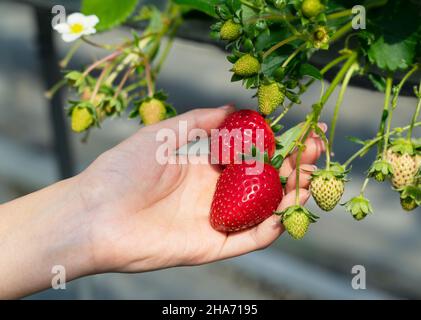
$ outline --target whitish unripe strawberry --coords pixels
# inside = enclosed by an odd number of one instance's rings
[[[234,65],[232,70],[236,75],[244,77],[250,77],[257,74],[260,70],[261,65],[257,58],[249,54],[247,54],[238,59]]]
[[[166,108],[163,102],[157,99],[153,98],[153,99],[146,101],[145,101],[140,105],[139,110],[139,114],[143,123],[146,125],[150,125],[155,124],[165,119],[166,117]]]
[[[223,40],[229,41],[233,41],[239,38],[241,34],[241,25],[236,23],[232,20],[227,20],[222,26],[220,32],[220,38]]]
[[[302,12],[305,17],[310,18],[314,17],[320,14],[324,9],[324,7],[320,0],[304,0],[302,4],[301,9]]]
[[[392,184],[396,189],[400,189],[406,186],[413,184],[418,170],[417,163],[415,156],[408,153],[401,154],[390,149],[388,149],[386,158],[388,162],[392,165],[393,171]]]
[[[88,108],[82,107],[75,107],[72,112],[71,117],[71,127],[73,131],[79,133],[84,131],[91,127],[94,122],[94,118],[90,111]]]
[[[285,90],[277,83],[273,83],[269,84],[264,84],[259,86],[258,93],[258,97],[259,111],[265,115],[269,115],[275,111],[277,107],[283,103],[285,98]]]
[[[344,168],[338,164],[334,164],[329,170],[326,169],[314,171],[311,178],[311,192],[313,197],[320,208],[325,211],[330,211],[334,209],[339,202],[343,195],[344,191],[346,172]]]

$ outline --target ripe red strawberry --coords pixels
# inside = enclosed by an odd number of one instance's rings
[[[219,134],[213,134],[211,140],[211,155],[213,163],[226,164],[232,164],[236,160],[241,160],[241,155],[244,154],[250,155],[253,144],[262,153],[266,151],[269,157],[272,157],[276,149],[274,133],[269,125],[265,120],[258,112],[251,110],[240,110],[228,116],[224,121],[219,128]],[[257,129],[262,129],[263,135],[259,138],[263,140],[263,146],[264,150],[257,144]]]
[[[244,163],[242,164],[234,164],[228,165],[222,173],[218,181],[211,208],[210,222],[213,228],[222,232],[234,232],[253,227],[272,215],[277,208],[283,197],[283,190],[278,173],[275,168],[267,164],[259,163],[250,164]],[[260,168],[260,172],[247,172],[252,168]]]

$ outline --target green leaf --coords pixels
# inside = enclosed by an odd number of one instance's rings
[[[389,71],[395,71],[399,69],[407,69],[414,61],[417,43],[421,30],[419,20],[420,4],[413,3],[409,1],[389,1],[388,5],[386,6],[371,19],[368,31],[375,35],[373,42],[368,49],[368,56],[371,62],[375,64],[381,69]]]
[[[100,21],[96,27],[97,31],[103,31],[122,24],[126,21],[133,12],[135,10],[138,0],[121,0],[117,1],[113,0],[83,0],[81,10],[83,14],[88,15],[97,15]]]
[[[173,2],[180,5],[184,5],[193,10],[197,10],[202,12],[208,15],[216,18],[217,16],[215,10],[216,5],[219,3],[219,0],[173,0]]]
[[[283,159],[285,158],[293,151],[296,141],[300,138],[302,129],[302,124],[300,124],[285,132],[280,136],[276,138],[278,144],[279,143],[282,147],[282,148],[275,151],[275,153],[273,157],[274,158],[280,155]]]
[[[308,76],[318,80],[322,80],[323,77],[322,76],[319,70],[314,66],[310,64],[306,63],[302,65],[301,66],[299,72],[300,76]]]

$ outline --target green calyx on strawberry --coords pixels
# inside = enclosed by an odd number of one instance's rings
[[[329,169],[321,169],[316,171],[312,173],[310,189],[313,197],[320,208],[325,211],[330,211],[334,209],[339,202],[343,195],[346,180],[346,176],[349,171],[344,168],[344,167],[337,163],[332,163]]]
[[[301,6],[301,11],[303,15],[307,18],[312,18],[317,16],[324,10],[324,6],[321,2],[320,0],[304,0]]]
[[[283,196],[283,190],[278,173],[271,165],[255,162],[250,164],[246,163],[228,165],[223,171],[218,180],[211,207],[210,223],[215,230],[223,232],[234,232],[250,228],[260,223],[272,215],[281,201]]]
[[[275,82],[267,84],[263,84],[259,86],[257,95],[258,97],[259,110],[262,114],[267,115],[271,114],[284,102],[285,98],[285,94],[286,90],[281,84]]]
[[[220,38],[223,40],[230,41],[234,41],[238,39],[241,36],[242,28],[240,24],[235,22],[231,19],[226,21],[225,21],[220,30]]]
[[[250,54],[246,54],[242,56],[235,62],[233,67],[231,71],[233,71],[235,75],[241,77],[246,78],[251,77],[258,74],[260,72],[261,66],[260,62],[257,58]]]
[[[358,221],[363,220],[367,215],[372,213],[373,211],[370,201],[362,195],[355,197],[350,200],[344,204],[343,205],[347,211],[351,213],[354,219]]]
[[[282,216],[281,220],[285,228],[292,238],[299,240],[303,238],[307,232],[310,224],[316,222],[319,217],[313,214],[307,209],[302,206],[296,205],[292,206],[281,212],[276,212],[276,214]]]
[[[267,153],[268,158],[271,159],[275,152],[276,148],[275,136],[270,126],[262,116],[258,112],[251,110],[241,110],[231,114],[225,119],[216,132],[212,132],[211,143],[211,159],[213,164],[231,164],[241,162],[242,156],[252,155],[254,147],[262,154]]]
[[[409,185],[411,186],[406,186],[400,190],[400,200],[402,208],[407,211],[412,211],[419,207],[421,204],[421,187],[419,186],[415,186]]]
[[[395,189],[401,189],[406,186],[414,184],[416,177],[418,171],[420,166],[417,156],[416,151],[412,143],[405,139],[398,139],[393,141],[387,151],[386,155],[386,159],[391,165],[393,169],[392,183]]]
[[[373,178],[377,181],[379,182],[383,182],[388,178],[389,178],[393,176],[393,168],[391,164],[387,161],[382,159],[379,159],[374,162],[369,170],[368,175],[368,176]]]

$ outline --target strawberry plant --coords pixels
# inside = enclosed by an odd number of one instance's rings
[[[366,0],[362,2],[351,0],[170,0],[163,11],[151,5],[138,8],[136,0],[112,1],[83,0],[82,13],[98,15],[98,31],[105,31],[126,22],[142,24],[142,32],[133,31],[130,38],[117,45],[99,44],[86,31],[62,62],[64,80],[49,93],[66,84],[77,98],[70,100],[69,114],[74,131],[86,133],[110,117],[121,116],[130,108],[130,118],[138,119],[147,126],[176,115],[174,108],[166,102],[166,93],[156,91],[155,83],[179,27],[189,11],[199,11],[214,20],[209,36],[225,45],[228,61],[232,63],[232,82],[241,81],[244,87],[256,96],[256,113],[236,114],[235,126],[229,118],[223,128],[243,130],[242,117],[252,117],[265,132],[265,147],[259,151],[267,156],[264,175],[272,177],[273,168],[279,168],[284,158],[293,152],[297,152],[298,166],[306,138],[313,131],[322,137],[326,145],[326,162],[324,168],[313,173],[311,185],[312,194],[321,209],[330,212],[340,203],[357,220],[361,220],[374,211],[364,193],[371,179],[380,182],[389,181],[399,196],[403,209],[410,211],[415,209],[421,204],[421,139],[414,136],[414,128],[420,127],[421,91],[420,73],[421,67],[421,5],[419,1],[397,0]],[[335,134],[342,103],[348,87],[354,77],[368,78],[376,89],[384,93],[384,101],[378,105],[378,133],[369,140],[352,139],[360,146],[351,157],[343,163],[333,162]],[[248,180],[242,174],[243,167],[235,167],[234,158],[254,151],[231,147],[227,160],[217,153],[217,158],[228,164],[218,184],[212,211],[212,224],[217,230],[232,231],[252,226],[273,213],[282,196],[277,192],[271,195],[261,191],[262,183],[258,184],[259,192],[251,203],[252,210],[240,208],[228,218],[223,194],[234,190],[232,183]],[[317,217],[299,204],[299,188],[297,184],[297,204],[281,212],[277,212],[289,233],[300,240]],[[301,97],[316,81],[325,84],[326,75],[333,74],[332,82],[322,86],[321,98],[315,98],[312,106],[302,106],[304,122],[278,136],[282,120],[291,109],[301,104]],[[347,182],[346,177],[355,159],[366,156],[371,149],[377,149],[376,157],[370,160],[360,194],[345,202],[342,198]],[[67,70],[68,62],[83,43],[109,52],[83,70]],[[394,113],[403,111],[399,109],[399,98],[404,88],[412,83],[420,83],[413,90],[417,102],[408,117],[408,126],[392,127]],[[330,99],[336,99],[334,114],[329,133],[325,134],[318,126],[326,104]],[[314,65],[312,58],[320,52],[329,50],[333,58],[320,68]],[[334,42],[343,46],[339,51],[331,49]],[[272,187],[281,190],[281,186],[268,178]],[[338,87],[339,93],[337,99],[333,94]]]

